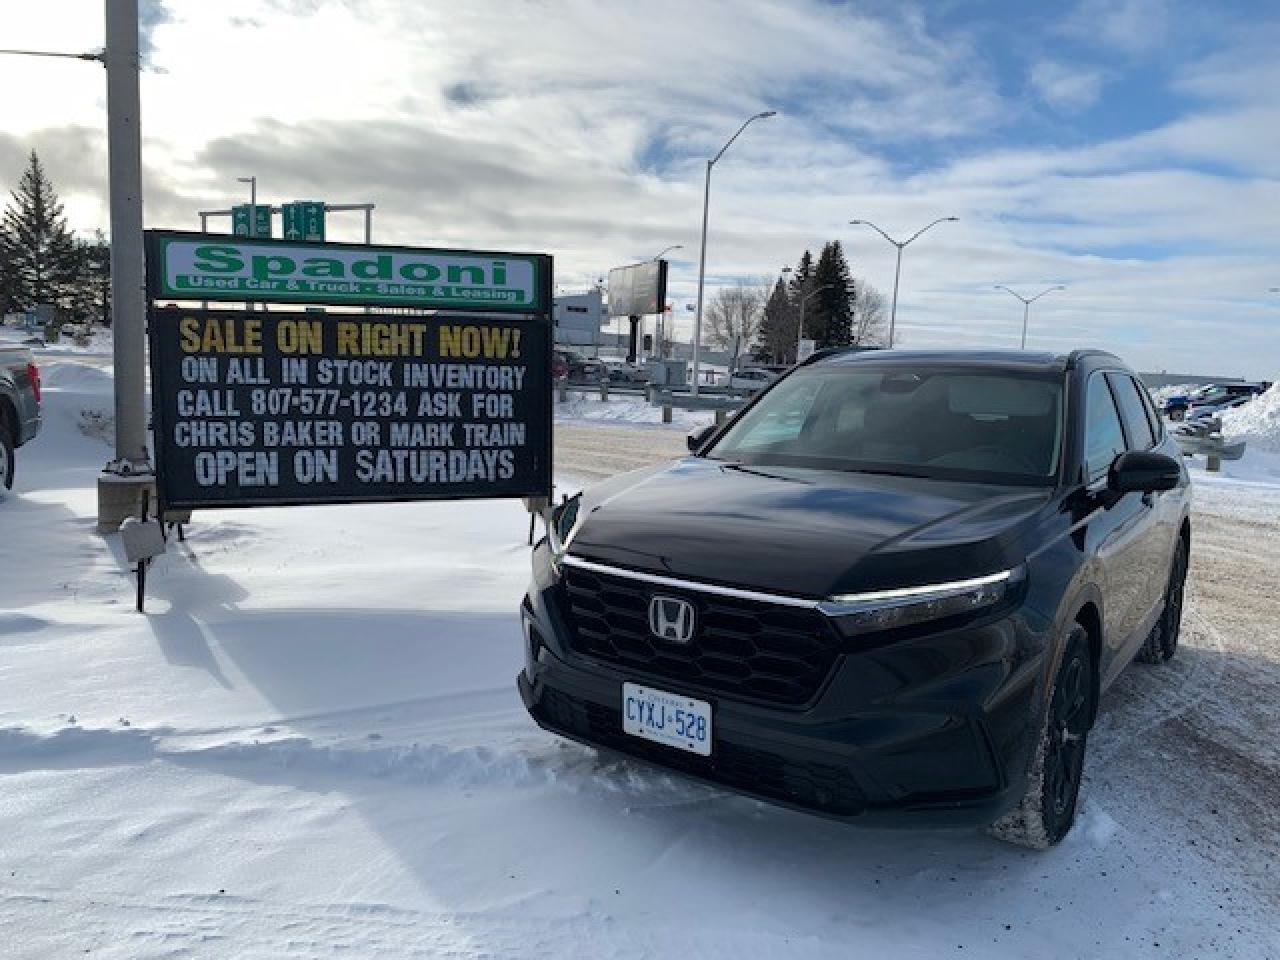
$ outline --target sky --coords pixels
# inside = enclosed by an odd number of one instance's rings
[[[649,258],[673,243],[670,296],[686,329],[696,285],[705,165],[748,116],[769,109],[778,116],[752,124],[713,168],[707,260],[707,286],[774,277],[804,251],[840,239],[855,274],[891,294],[895,248],[851,219],[869,219],[900,240],[937,217],[952,216],[904,250],[897,320],[900,346],[1018,346],[1023,307],[996,283],[1028,295],[1063,284],[1032,307],[1028,347],[1061,351],[1085,345],[1112,349],[1141,369],[1275,379],[1280,366],[1280,250],[1280,7],[1266,1],[1072,0],[1063,3],[774,0],[236,0],[143,0],[147,64],[142,83],[146,224],[194,230],[199,212],[248,199],[238,176],[257,176],[260,201],[373,202],[376,242],[551,252],[563,288],[582,288],[617,265]],[[76,230],[106,228],[105,92],[101,68],[91,63],[0,56],[0,193],[13,188],[31,148],[40,152]],[[80,52],[102,46],[100,0],[0,1],[0,46]],[[360,216],[333,214],[331,238],[361,240]]]

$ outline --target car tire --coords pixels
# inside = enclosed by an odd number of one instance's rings
[[[1150,664],[1159,664],[1169,661],[1176,653],[1180,634],[1188,561],[1187,540],[1180,535],[1171,566],[1160,616],[1147,637],[1137,656],[1140,661]]]
[[[0,411],[0,489],[11,489],[14,481],[15,467],[15,453],[13,440],[10,434],[8,426],[4,419],[2,411]]]
[[[1094,712],[1093,664],[1088,635],[1084,627],[1076,622],[1068,631],[1061,660],[1049,693],[1049,701],[1024,794],[1016,807],[989,828],[991,834],[1001,840],[1031,849],[1044,850],[1058,843],[1067,833],[1074,822],[1089,728]]]

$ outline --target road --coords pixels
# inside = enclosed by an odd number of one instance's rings
[[[1181,648],[1175,660],[1158,668],[1134,663],[1104,697],[1087,764],[1086,803],[1098,803],[1112,817],[1129,823],[1177,821],[1201,850],[1280,903],[1280,876],[1269,851],[1280,849],[1280,631],[1280,589],[1274,572],[1280,569],[1280,491],[1253,490],[1243,501],[1229,487],[1202,485],[1197,488],[1188,607]],[[587,481],[682,455],[685,435],[672,429],[584,425],[563,422],[556,425],[556,469]]]

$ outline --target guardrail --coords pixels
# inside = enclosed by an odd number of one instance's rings
[[[1246,441],[1227,442],[1222,436],[1220,418],[1213,417],[1190,421],[1183,421],[1173,425],[1170,431],[1184,456],[1201,455],[1206,456],[1206,471],[1216,472],[1221,469],[1221,460],[1241,460],[1246,447]]]
[[[672,423],[672,410],[677,407],[681,409],[695,411],[714,411],[716,424],[722,424],[727,418],[728,414],[742,408],[750,396],[740,393],[700,391],[697,395],[690,393],[679,393],[670,390],[654,389],[651,395],[651,403],[662,408],[662,418],[664,423]]]

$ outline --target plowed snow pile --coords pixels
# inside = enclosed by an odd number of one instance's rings
[[[1280,454],[1280,382],[1250,402],[1222,414],[1222,431],[1225,438],[1231,440],[1246,440],[1249,448]]]

